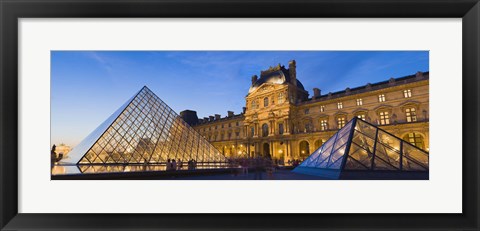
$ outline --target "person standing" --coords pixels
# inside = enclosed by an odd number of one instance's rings
[[[170,161],[172,160],[168,159],[166,165],[166,171],[170,171],[171,169],[171,165]]]
[[[182,159],[178,159],[177,166],[177,170],[181,170],[183,166],[183,164],[181,160]]]

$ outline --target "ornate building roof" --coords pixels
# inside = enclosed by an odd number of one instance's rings
[[[252,84],[250,88],[248,93],[252,92],[263,84],[266,83],[280,84],[284,84],[290,82],[291,82],[290,73],[289,75],[289,70],[279,64],[278,65],[274,67],[270,67],[269,69],[265,71],[261,71],[261,74],[259,79]],[[297,78],[296,83],[297,81],[297,87],[303,90],[305,90],[303,85]]]

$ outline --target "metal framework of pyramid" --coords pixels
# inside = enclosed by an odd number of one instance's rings
[[[114,113],[70,152],[67,158],[61,161],[61,164],[88,165],[106,165],[165,164],[169,158],[186,162],[192,159],[199,163],[220,163],[226,161],[225,157],[217,150],[203,137],[186,123],[182,118],[149,89],[145,86]]]
[[[403,178],[398,174],[411,175],[417,173],[424,173],[420,176],[425,176],[429,169],[429,154],[421,149],[369,123],[355,117],[350,121],[319,148],[315,151],[297,167],[293,171],[299,173],[321,176],[328,178],[339,179],[346,175],[355,178],[360,179],[364,176],[378,176],[383,175]]]

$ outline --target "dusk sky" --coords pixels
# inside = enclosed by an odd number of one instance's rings
[[[414,74],[418,71],[429,71],[429,51],[384,51],[380,52],[348,51],[167,51],[51,51],[51,145],[64,143],[73,147],[105,120],[119,107],[145,85],[147,86],[174,110],[178,113],[186,109],[195,110],[200,118],[215,114],[221,114],[223,118],[229,110],[239,114],[245,105],[245,97],[251,84],[251,76],[256,75],[260,76],[260,71],[280,63],[288,68],[288,61],[295,59],[297,63],[297,76],[311,96],[313,87],[321,88],[322,94],[338,91],[363,85],[387,80],[392,77],[401,77]]]

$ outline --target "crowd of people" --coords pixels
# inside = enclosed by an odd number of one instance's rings
[[[294,167],[297,167],[302,161],[303,160],[295,159],[293,160],[288,160],[288,165],[290,165]]]
[[[255,157],[243,157],[227,158],[227,163],[228,167],[232,170],[232,174],[236,175],[240,173],[245,175],[249,175],[249,171],[254,171],[254,179],[262,179],[262,172],[266,172],[267,176],[272,176],[275,171],[280,167],[285,165],[283,160],[274,158],[261,156]],[[166,171],[171,171],[184,170],[184,162],[180,159],[177,160],[173,159],[168,159],[166,165]],[[192,159],[187,162],[187,170],[197,170],[197,164],[196,160]],[[298,159],[288,160],[286,166],[296,167],[303,161]]]
[[[182,170],[183,166],[184,163],[179,158],[177,162],[175,159],[168,159],[166,165],[166,171],[171,171]],[[190,159],[187,163],[187,169],[190,170],[195,170],[197,167],[197,163],[194,159]]]

